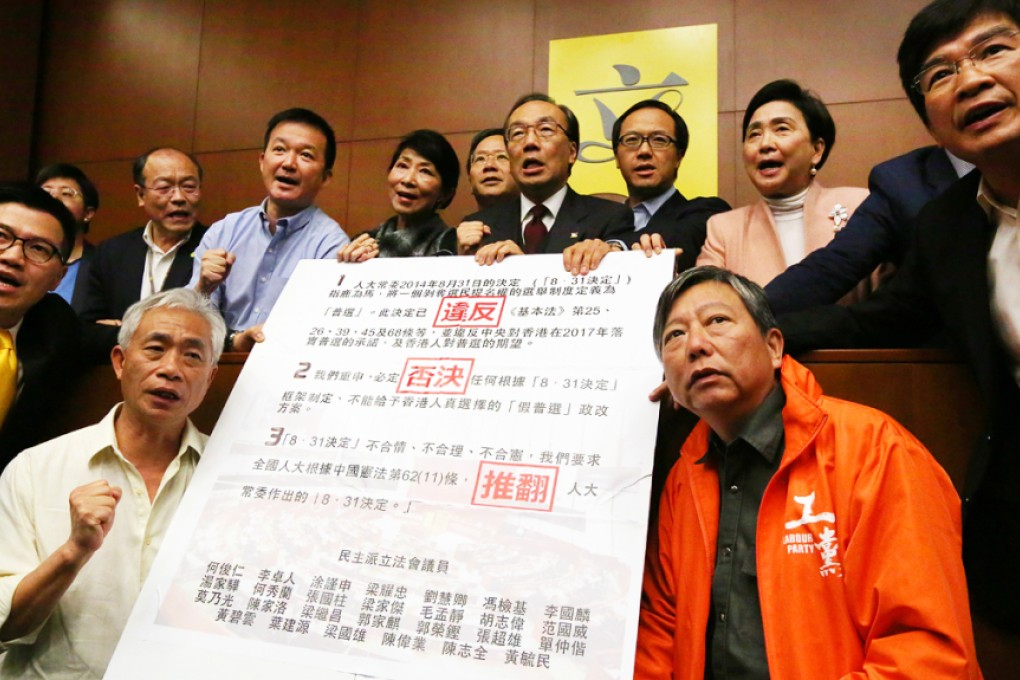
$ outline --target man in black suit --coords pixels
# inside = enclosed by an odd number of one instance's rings
[[[74,243],[77,227],[75,219],[63,204],[40,188],[0,187],[0,334],[3,340],[0,345],[13,344],[16,363],[9,364],[13,371],[0,370],[0,394],[6,395],[0,408],[0,471],[19,451],[42,441],[40,422],[44,420],[53,400],[72,372],[78,337],[77,319],[70,306],[58,296],[48,293],[57,287],[65,271],[65,264]]]
[[[779,318],[790,352],[822,347],[913,346],[942,329],[972,367],[984,398],[988,418],[985,438],[971,460],[964,494],[964,558],[976,618],[1006,631],[1020,632],[1020,585],[1015,566],[1020,560],[1020,306],[1020,248],[1016,210],[1020,195],[1020,4],[1017,0],[937,0],[919,13],[909,25],[899,50],[900,77],[909,98],[937,141],[955,155],[978,167],[921,210],[905,262],[892,280],[867,301],[850,307],[824,306]]]
[[[207,229],[198,222],[201,193],[202,168],[195,157],[180,150],[166,147],[150,150],[135,159],[133,166],[134,188],[139,205],[149,218],[146,225],[106,240],[97,247],[91,268],[85,306],[82,312],[84,351],[89,360],[101,363],[108,360],[110,350],[116,345],[120,319],[131,304],[158,292],[188,285],[193,269],[192,254]]]
[[[870,172],[868,181],[869,195],[854,212],[849,221],[825,247],[816,250],[768,283],[765,290],[773,310],[777,315],[837,301],[885,262],[900,267],[909,247],[917,215],[923,207],[973,168],[972,164],[952,157],[941,147],[926,146],[878,164]]]
[[[706,237],[706,222],[712,215],[732,209],[725,201],[716,197],[699,197],[689,200],[674,187],[678,171],[689,144],[689,131],[683,118],[669,106],[658,100],[643,100],[633,105],[615,121],[611,138],[617,164],[628,188],[627,204],[634,212],[635,231],[625,237],[624,242],[635,250],[642,249],[649,254],[667,248],[679,249],[677,266],[680,271],[693,267]]]
[[[626,207],[603,199],[576,194],[567,184],[572,165],[576,160],[580,137],[578,121],[568,107],[556,104],[549,96],[535,93],[522,97],[514,104],[504,124],[504,129],[512,174],[521,192],[521,199],[504,202],[469,216],[457,227],[459,254],[474,254],[478,263],[487,265],[502,261],[507,255],[563,253],[567,271],[581,269],[584,273],[608,251],[605,241],[623,238],[634,230],[632,214]]]

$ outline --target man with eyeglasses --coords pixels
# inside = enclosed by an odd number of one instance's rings
[[[117,340],[117,328],[124,313],[131,304],[161,291],[186,286],[192,274],[193,254],[207,229],[198,221],[203,171],[196,157],[174,148],[162,147],[149,150],[134,159],[132,171],[137,202],[149,219],[143,226],[103,241],[97,248],[90,272],[86,301],[82,312],[84,353],[96,363],[105,361]]]
[[[77,231],[75,241],[66,263],[67,270],[59,286],[54,292],[70,304],[77,314],[84,310],[91,265],[96,247],[85,238],[99,207],[99,193],[95,186],[80,168],[70,164],[58,163],[46,166],[37,173],[35,184],[65,205],[77,222]]]
[[[822,347],[899,347],[920,345],[942,331],[970,364],[982,393],[987,414],[986,435],[971,459],[964,494],[964,556],[975,619],[1015,634],[1010,646],[1016,651],[1020,620],[1020,583],[1015,574],[1020,558],[1020,240],[1017,210],[1020,198],[1020,6],[1017,0],[936,0],[914,17],[904,36],[898,54],[901,82],[910,100],[939,145],[977,167],[921,210],[906,259],[892,280],[867,301],[848,307],[828,306],[788,315],[778,320],[792,352]]]
[[[64,274],[65,262],[75,238],[76,226],[74,218],[64,205],[40,188],[0,186],[0,424],[0,471],[21,450],[40,441],[41,424],[54,399],[73,372],[73,360],[77,351],[78,325],[74,313],[62,298],[48,293],[56,288]]]
[[[621,239],[633,231],[633,214],[624,206],[596,197],[579,195],[568,186],[567,181],[576,158],[580,140],[579,124],[572,111],[544,94],[534,93],[522,97],[515,102],[504,124],[504,133],[510,161],[510,171],[521,192],[520,200],[507,201],[468,216],[458,227],[458,249],[461,254],[474,254],[478,264],[487,265],[502,261],[508,255],[563,253],[565,268],[572,269],[587,268],[597,239],[601,242]]]
[[[510,172],[510,160],[502,129],[485,129],[476,134],[472,140],[466,164],[471,190],[480,211],[520,195],[516,184]]]
[[[679,168],[688,147],[689,133],[684,119],[665,103],[657,100],[643,100],[628,108],[614,123],[612,137],[615,158],[628,189],[627,205],[634,211],[635,231],[623,240],[634,249],[642,249],[647,253],[658,252],[666,248],[680,249],[677,262],[678,270],[682,271],[694,265],[706,237],[707,221],[712,215],[730,210],[730,206],[722,199],[715,197],[697,197],[689,200],[676,189],[675,184]]]

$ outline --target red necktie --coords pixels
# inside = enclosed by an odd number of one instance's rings
[[[531,217],[524,229],[524,242],[525,246],[524,250],[526,254],[535,254],[540,252],[548,233],[548,231],[542,219],[546,212],[546,208],[541,204],[536,204],[529,212]]]

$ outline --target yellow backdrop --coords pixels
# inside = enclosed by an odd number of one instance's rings
[[[717,26],[712,24],[550,41],[549,95],[576,112],[580,123],[581,141],[578,162],[572,171],[571,186],[580,193],[612,192],[626,195],[626,187],[616,167],[611,148],[611,127],[616,118],[635,102],[653,97],[669,104],[682,115],[690,131],[690,144],[678,176],[677,186],[687,197],[717,195]]]

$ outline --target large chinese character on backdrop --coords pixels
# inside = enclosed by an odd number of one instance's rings
[[[549,94],[576,112],[580,123],[581,145],[571,178],[572,187],[581,193],[627,193],[625,185],[615,165],[611,142],[611,130],[616,118],[634,103],[644,99],[656,99],[666,103],[682,115],[690,131],[690,145],[678,175],[677,186],[687,196],[717,196],[718,118],[716,24],[711,24],[550,41]]]

